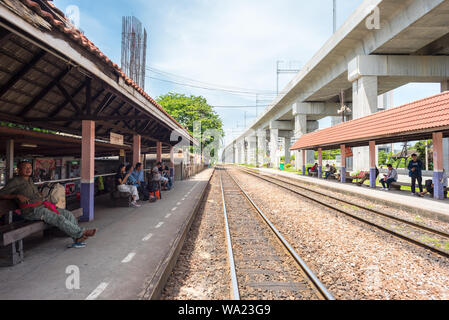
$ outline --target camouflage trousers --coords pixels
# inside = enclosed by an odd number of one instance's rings
[[[62,231],[75,240],[81,238],[84,232],[84,230],[78,224],[77,220],[71,212],[67,210],[62,209],[58,209],[59,215],[43,206],[35,208],[32,212],[24,216],[25,220],[34,221],[42,221],[52,226],[56,227]]]

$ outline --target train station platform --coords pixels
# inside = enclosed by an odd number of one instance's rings
[[[82,227],[94,227],[99,229],[96,237],[89,240],[86,249],[67,249],[72,239],[51,236],[35,238],[24,242],[25,261],[14,267],[0,269],[0,300],[20,299],[25,300],[73,300],[96,299],[129,300],[157,298],[176,261],[196,212],[199,207],[213,173],[213,169],[207,169],[189,180],[176,182],[173,190],[162,194],[162,200],[151,204],[145,201],[141,208],[121,208],[111,207],[107,198],[96,202],[95,213],[96,221],[88,223],[81,223]],[[76,269],[79,269],[79,289],[71,288],[75,283]]]
[[[319,179],[307,176],[303,176],[296,173],[263,168],[254,168],[262,173],[273,174],[299,180],[299,181],[314,185],[345,194],[355,195],[378,203],[407,211],[416,214],[435,219],[440,221],[449,222],[449,200],[435,200],[427,197],[423,198],[412,196],[409,192],[403,191],[381,191],[380,188],[372,189],[366,186],[361,187],[351,184],[344,184],[334,181]]]

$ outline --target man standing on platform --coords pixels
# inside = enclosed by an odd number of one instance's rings
[[[413,153],[412,158],[412,162],[411,160],[408,166],[409,174],[409,175],[412,181],[411,182],[411,190],[413,195],[416,195],[416,181],[418,181],[418,185],[420,190],[420,193],[423,193],[422,176],[422,171],[424,167],[424,166],[421,160],[419,160],[417,155]]]
[[[73,247],[80,248],[85,247],[85,241],[90,237],[95,236],[97,229],[85,230],[79,226],[77,220],[70,211],[58,208],[53,204],[45,200],[43,196],[34,184],[31,178],[32,172],[32,166],[30,162],[24,161],[18,164],[19,177],[10,180],[4,188],[0,192],[0,200],[14,200],[18,204],[24,219],[30,221],[42,221],[48,224],[56,227],[64,232],[74,240]]]

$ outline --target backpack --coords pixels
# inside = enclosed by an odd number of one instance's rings
[[[149,192],[154,192],[158,190],[159,190],[159,182],[157,181],[150,181],[148,184],[148,188]]]
[[[41,192],[45,199],[54,204],[60,209],[66,209],[66,191],[64,187],[60,184],[56,183],[51,183],[53,184],[43,184],[39,190]]]

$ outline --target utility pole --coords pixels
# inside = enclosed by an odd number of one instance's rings
[[[337,0],[333,0],[333,32],[334,34],[337,30]]]
[[[256,94],[256,118],[258,118],[258,105],[259,101],[258,96],[260,95]]]
[[[346,120],[346,115],[351,113],[353,111],[345,105],[345,102],[344,91],[345,90],[341,89],[340,98],[341,103],[341,107],[338,111],[338,114],[342,114],[342,122],[343,124]]]
[[[299,66],[299,62],[297,61],[289,61],[289,66],[283,69],[280,68],[280,63],[285,62],[283,61],[278,60],[277,63],[277,87],[276,91],[278,95],[279,93],[279,75],[282,74],[296,74],[302,70],[293,68],[292,63],[293,63],[297,62]]]
[[[341,90],[341,94],[340,98],[341,102],[342,118],[342,123],[346,122],[345,121],[345,113],[346,109],[344,105],[344,90]],[[335,0],[334,0],[334,4],[335,2]]]
[[[247,111],[245,111],[244,114],[244,120],[245,118],[244,123],[244,128],[246,128],[247,124]]]

